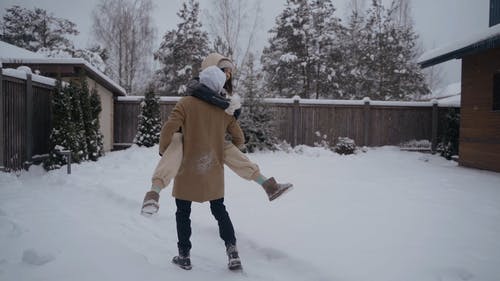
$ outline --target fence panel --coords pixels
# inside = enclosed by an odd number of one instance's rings
[[[50,134],[52,130],[52,116],[51,105],[54,91],[53,89],[40,84],[40,85],[34,83],[33,92],[33,105],[34,103],[33,112],[33,150],[32,152],[33,156],[38,155],[43,155],[48,153],[50,148],[49,143]]]
[[[3,77],[2,89],[3,107],[4,137],[3,144],[4,142],[4,161],[3,166],[7,168],[19,169],[23,168],[23,164],[26,160],[26,110],[26,97],[25,93],[26,89],[26,83],[24,80],[7,77]]]
[[[424,103],[413,105],[393,105],[387,106],[378,104],[372,105],[359,102],[349,102],[345,104],[341,102],[327,103],[314,103],[310,101],[303,103],[299,101],[280,102],[268,101],[269,106],[274,118],[278,137],[294,145],[302,144],[311,145],[322,140],[323,135],[330,144],[334,144],[338,137],[348,137],[354,140],[357,145],[376,146],[395,145],[412,140],[432,140],[433,122],[433,108],[431,103]],[[132,141],[136,133],[137,123],[137,117],[140,112],[139,101],[122,101],[118,100],[115,104],[115,142],[128,146]],[[176,101],[161,101],[161,113],[162,121],[166,120]],[[438,135],[441,135],[447,108],[439,108],[437,116],[438,120]]]

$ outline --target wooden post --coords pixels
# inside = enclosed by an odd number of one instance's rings
[[[431,143],[431,151],[433,154],[436,153],[438,137],[438,103],[436,99],[432,100],[432,124]]]
[[[32,74],[27,73],[26,85],[26,106],[25,110],[26,114],[26,161],[31,162],[33,154],[33,109],[34,111],[33,102],[33,91]]]
[[[300,104],[299,106],[300,101],[300,97],[298,96],[294,96],[293,99],[294,99],[293,106],[293,114],[292,118],[293,126],[293,132],[292,147],[295,147],[298,143],[298,135],[299,125],[300,119],[299,121],[300,108]]]
[[[364,103],[364,141],[363,146],[369,146],[369,142],[370,116],[370,101],[369,97],[366,97],[363,99]]]
[[[4,111],[4,98],[5,100],[3,89],[3,71],[1,61],[0,63],[0,170],[4,170],[5,165],[4,160],[5,147],[4,124],[5,120]]]

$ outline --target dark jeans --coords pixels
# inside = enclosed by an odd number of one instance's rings
[[[176,199],[176,203],[177,209],[176,214],[176,218],[178,241],[178,248],[180,253],[188,253],[192,246],[190,241],[191,231],[191,222],[190,218],[191,208],[191,201]],[[213,215],[218,222],[220,238],[224,241],[227,246],[229,244],[236,245],[236,240],[233,226],[228,213],[223,202],[224,202],[224,198],[210,201],[210,208]]]

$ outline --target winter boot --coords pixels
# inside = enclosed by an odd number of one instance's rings
[[[226,252],[228,256],[228,268],[231,270],[237,270],[242,269],[241,261],[237,250],[236,245],[228,244],[226,247]]]
[[[144,198],[143,203],[141,210],[141,214],[145,216],[152,216],[152,215],[157,213],[159,208],[159,202],[158,204],[159,199],[159,195],[157,192],[153,191],[148,191],[150,192],[147,192]]]
[[[192,265],[191,264],[189,250],[187,251],[179,249],[179,255],[174,257],[173,256],[172,263],[178,266],[183,269],[187,270],[191,270],[192,269]]]
[[[289,183],[280,184],[275,181],[274,177],[270,177],[272,178],[267,179],[262,185],[268,196],[270,202],[271,201],[272,201],[291,189],[293,185]]]

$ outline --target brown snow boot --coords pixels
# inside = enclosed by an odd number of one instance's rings
[[[277,183],[274,178],[275,177],[270,177],[272,178],[267,179],[262,185],[268,196],[270,202],[284,194],[286,192],[290,190],[293,185],[289,183],[283,183],[285,184]]]
[[[152,191],[147,192],[144,198],[143,203],[141,210],[141,214],[145,216],[152,216],[152,215],[157,213],[159,208],[159,195],[157,192],[150,190]]]

